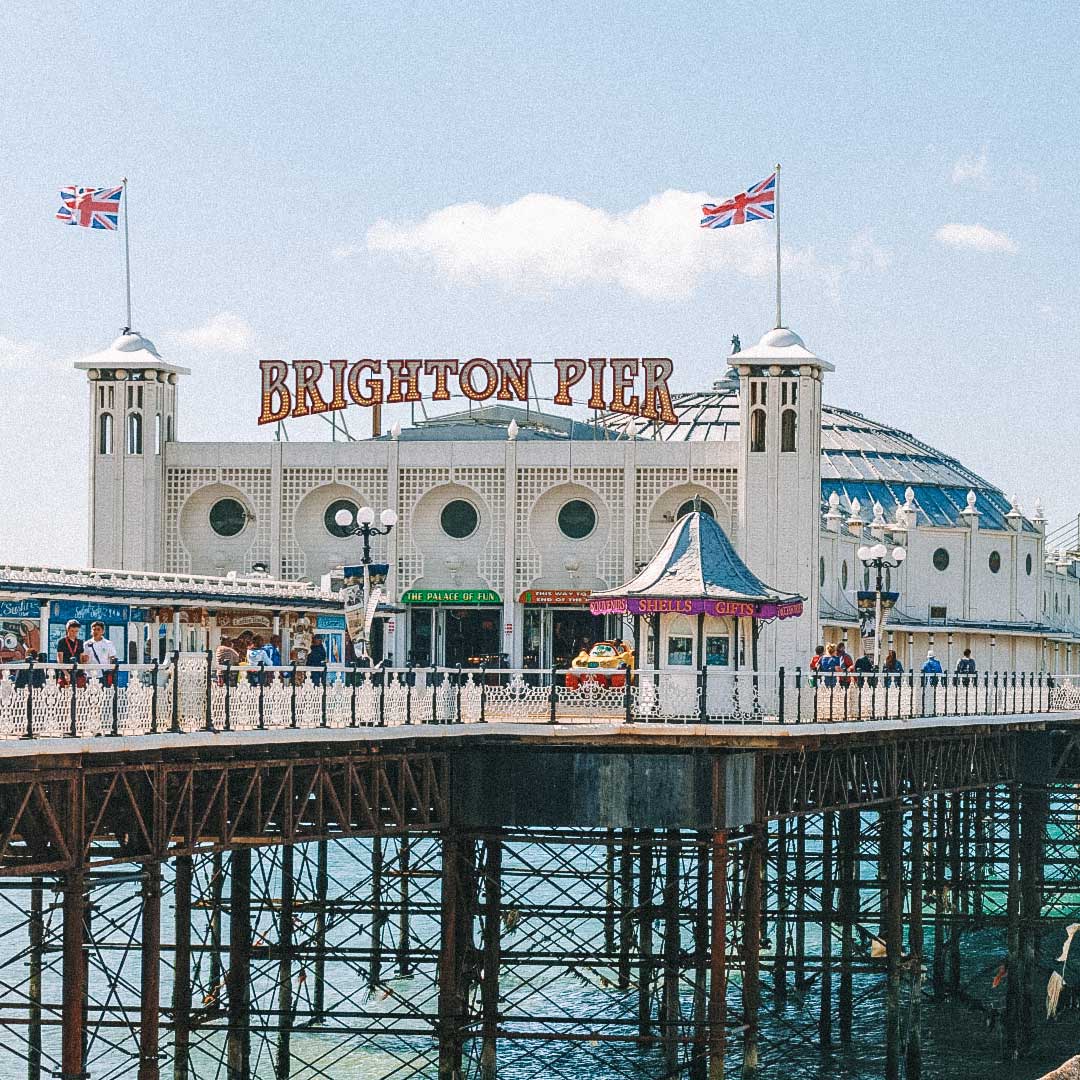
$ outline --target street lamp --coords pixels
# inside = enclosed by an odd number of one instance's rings
[[[364,506],[354,513],[348,507],[343,507],[336,512],[334,518],[335,522],[345,535],[361,536],[363,543],[363,551],[361,561],[363,569],[362,646],[363,654],[368,656],[367,627],[367,612],[370,590],[371,536],[388,535],[397,522],[397,513],[388,507],[380,512],[379,519],[382,527],[374,526],[375,512],[370,506]]]
[[[875,667],[880,669],[881,661],[881,638],[884,615],[883,600],[883,571],[886,567],[893,568],[899,567],[906,557],[906,550],[901,546],[894,547],[891,552],[885,544],[880,542],[873,545],[864,545],[859,547],[857,555],[864,566],[876,571],[875,592]]]

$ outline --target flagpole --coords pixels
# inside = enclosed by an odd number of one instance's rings
[[[776,328],[780,328],[782,324],[781,304],[781,259],[780,236],[779,199],[780,175],[781,165],[777,163],[775,169],[776,178],[774,196],[775,209],[774,214],[776,241]]]
[[[126,176],[122,181],[123,193],[124,231],[124,252],[126,299],[126,317],[125,332],[130,332],[132,324],[130,266],[129,239],[129,222],[127,181]]]

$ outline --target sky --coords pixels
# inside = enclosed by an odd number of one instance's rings
[[[752,343],[774,323],[773,224],[700,230],[700,202],[721,201],[766,176],[780,162],[785,322],[837,370],[826,379],[825,400],[889,422],[952,455],[1031,509],[1040,497],[1053,528],[1080,514],[1080,385],[1074,365],[1080,326],[1078,159],[1080,9],[1074,3],[702,4],[266,3],[111,4],[6,1],[0,10],[0,223],[0,381],[5,405],[0,430],[9,458],[0,523],[0,563],[86,564],[89,392],[74,361],[109,344],[124,323],[121,235],[68,227],[55,220],[60,186],[129,184],[133,322],[170,361],[192,368],[180,387],[178,434],[183,441],[270,439],[258,425],[260,358],[670,356],[675,390],[702,388],[723,375],[732,333]],[[329,427],[315,417],[289,423],[290,439],[326,439]],[[345,418],[363,433],[370,420],[357,408]]]

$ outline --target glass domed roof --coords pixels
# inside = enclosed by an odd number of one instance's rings
[[[845,511],[855,497],[865,509],[880,501],[887,516],[904,501],[907,487],[913,488],[920,524],[955,525],[966,506],[967,491],[974,491],[983,527],[1003,529],[1012,506],[1007,496],[952,457],[937,450],[908,433],[837,406],[822,405],[822,501],[824,513],[830,493],[837,492]],[[690,442],[739,441],[739,389],[737,373],[732,369],[708,391],[673,394],[673,408],[679,419],[677,424],[657,424],[643,418],[608,412],[601,415],[598,422],[612,432],[631,437]],[[1034,529],[1027,520],[1024,528]]]

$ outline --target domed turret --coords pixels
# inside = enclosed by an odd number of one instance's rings
[[[160,515],[147,515],[146,507],[161,505],[166,445],[175,439],[177,378],[189,369],[164,362],[153,342],[136,331],[125,330],[106,348],[75,363],[77,369],[86,371],[90,389],[90,564],[119,569],[158,570],[163,566]]]

